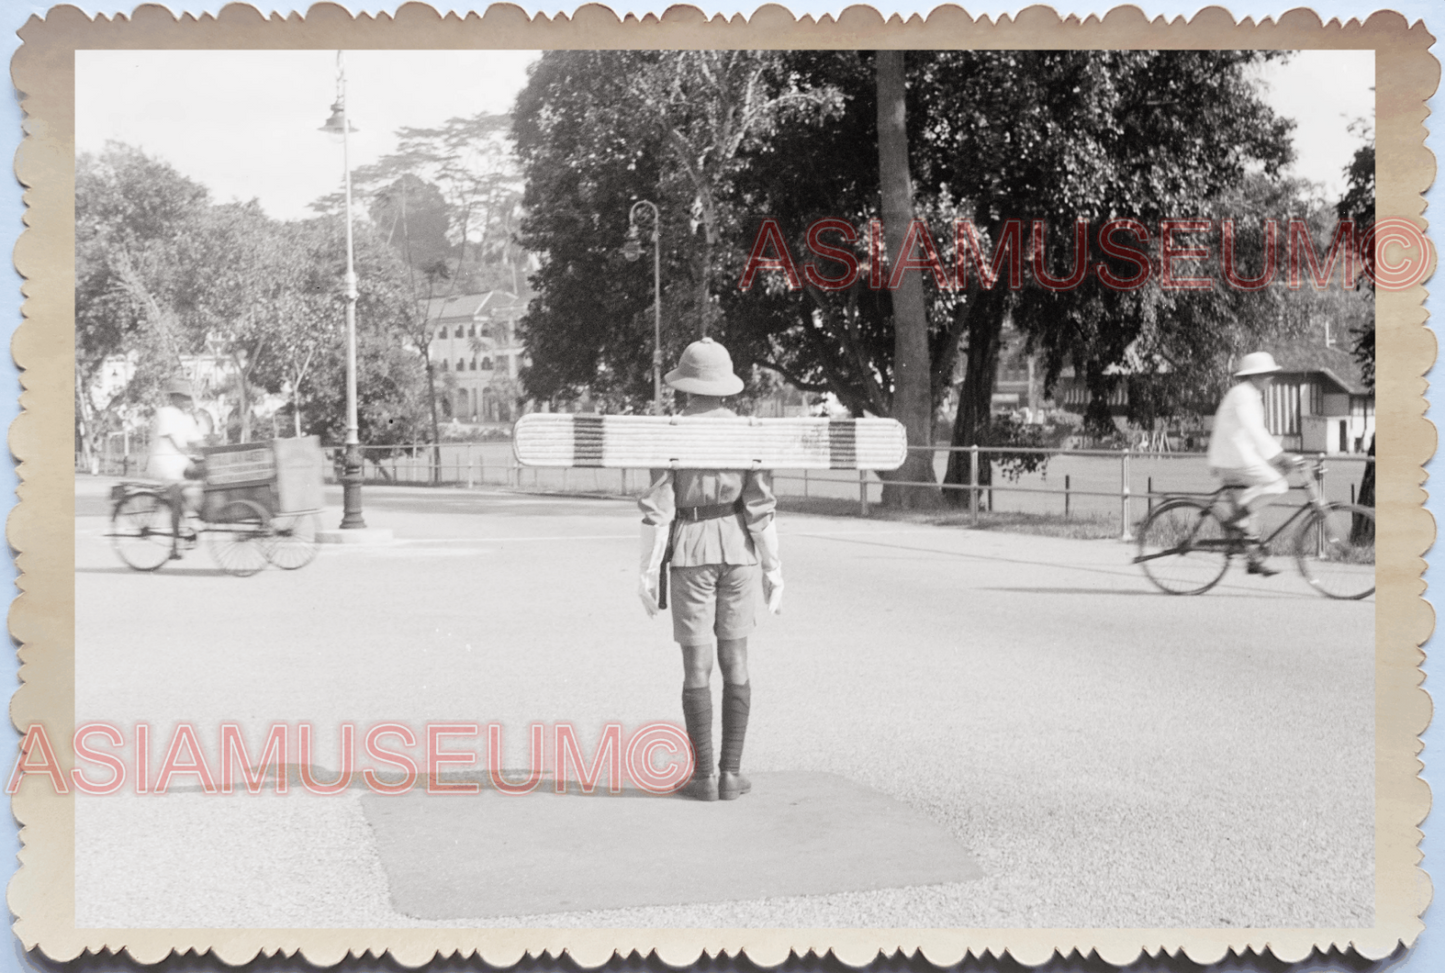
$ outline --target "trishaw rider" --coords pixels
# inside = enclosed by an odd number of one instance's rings
[[[695,754],[695,773],[684,792],[700,800],[734,799],[752,788],[739,769],[750,709],[750,684],[747,667],[747,639],[754,626],[759,564],[770,611],[778,612],[783,586],[774,516],[776,505],[769,470],[662,469],[653,471],[651,487],[638,501],[643,514],[640,597],[650,616],[666,605],[670,581],[674,639],[680,644],[684,667],[683,708],[687,732]],[[725,347],[706,338],[688,345],[677,368],[666,375],[667,385],[689,395],[682,416],[733,417],[721,400],[742,390],[744,383],[735,373]],[[710,684],[714,638],[723,679],[721,754],[715,769],[712,746],[713,710]]]
[[[197,449],[205,437],[192,412],[193,398],[191,385],[183,380],[171,380],[163,387],[169,403],[158,408],[152,422],[147,475],[165,483],[167,499],[171,509],[172,539],[171,560],[182,557],[178,547],[184,510],[199,511],[203,497],[203,489],[199,481],[203,475],[202,458]]]

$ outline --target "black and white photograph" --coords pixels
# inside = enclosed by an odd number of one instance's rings
[[[1323,949],[1384,926],[1379,820],[1382,699],[1376,603],[1376,304],[1420,290],[1433,258],[1413,215],[1377,206],[1376,107],[1384,54],[1358,48],[1139,47],[380,49],[375,46],[76,49],[73,70],[73,714],[64,730],[26,724],[9,792],[54,791],[73,807],[74,930],[1147,930],[1144,943],[1251,943],[1254,930],[1292,930]]]

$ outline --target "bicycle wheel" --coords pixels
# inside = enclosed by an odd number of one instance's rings
[[[316,513],[281,514],[271,520],[271,531],[264,544],[264,552],[268,561],[285,570],[293,570],[306,566],[315,558],[318,548],[316,537],[319,529],[319,517]]]
[[[111,536],[114,548],[123,561],[131,568],[142,571],[155,571],[165,564],[171,555],[173,535],[170,506],[161,495],[149,492],[131,494],[121,501],[113,513]]]
[[[1224,529],[1209,506],[1185,499],[1165,501],[1148,518],[1138,532],[1138,555],[1135,560],[1154,584],[1166,593],[1188,595],[1201,594],[1216,585],[1227,569],[1230,545]]]
[[[1375,591],[1375,517],[1372,508],[1342,503],[1334,503],[1309,515],[1296,537],[1295,556],[1298,569],[1310,584],[1329,597],[1350,600],[1365,598]]]
[[[248,500],[233,500],[221,507],[207,528],[209,549],[215,562],[227,573],[241,577],[253,575],[265,567],[267,562],[265,547],[269,532],[269,519],[265,509]]]

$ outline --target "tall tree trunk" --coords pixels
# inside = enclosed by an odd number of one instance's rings
[[[979,292],[979,304],[970,316],[968,329],[965,368],[950,443],[955,448],[989,445],[988,432],[991,422],[991,408],[1001,345],[1002,313],[1005,293],[1000,284],[994,290]],[[952,452],[950,457],[944,483],[960,485],[972,485],[970,454],[963,452]],[[992,467],[987,454],[980,453],[978,463],[978,485],[990,485]],[[945,492],[949,503],[961,507],[969,505],[970,492],[966,490],[950,490]]]
[[[931,372],[928,338],[928,323],[921,272],[906,273],[891,297],[895,335],[891,416],[904,425],[910,447],[932,446]],[[878,144],[883,217],[888,251],[894,260],[903,260],[902,243],[914,213],[905,116],[905,68],[903,51],[879,51],[875,53],[878,115]],[[941,502],[938,487],[902,487],[885,483],[883,505],[896,508],[933,507]],[[935,484],[931,452],[912,448],[902,467],[885,479],[917,483]]]
[[[1375,453],[1375,437],[1372,435],[1367,455],[1372,458],[1365,466],[1358,493],[1357,503],[1363,506],[1375,507],[1375,470],[1376,466],[1373,460]]]
[[[89,383],[81,372],[80,367],[77,363],[75,370],[76,376],[76,416],[78,431],[78,438],[85,467],[88,471],[95,472],[97,467],[96,461],[100,448],[98,429],[91,416],[91,410],[88,393]]]
[[[236,383],[238,399],[238,415],[240,426],[239,442],[246,443],[250,441],[250,406],[247,387],[247,376],[249,369],[243,366],[239,355],[232,353],[232,359],[236,369]]]
[[[1375,453],[1375,438],[1372,434],[1368,455],[1372,459],[1365,466],[1358,493],[1357,503],[1362,506],[1373,508],[1375,504],[1375,478],[1376,464],[1373,460]],[[1373,523],[1368,523],[1362,518],[1357,518],[1352,525],[1352,540],[1358,543],[1371,539],[1374,530]]]

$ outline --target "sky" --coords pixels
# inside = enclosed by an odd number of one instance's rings
[[[76,53],[76,151],[96,151],[112,138],[135,145],[209,188],[217,201],[258,199],[268,215],[282,219],[309,217],[308,203],[340,188],[343,170],[341,145],[321,131],[337,93],[337,54],[333,51],[83,51]],[[537,51],[354,51],[344,54],[349,115],[356,130],[349,145],[353,167],[374,161],[394,149],[397,128],[435,126],[449,118],[509,111]],[[1305,51],[1259,70],[1266,98],[1278,114],[1296,120],[1294,175],[1322,184],[1329,200],[1344,193],[1344,170],[1360,141],[1347,130],[1352,119],[1373,117],[1374,53],[1370,51]]]

